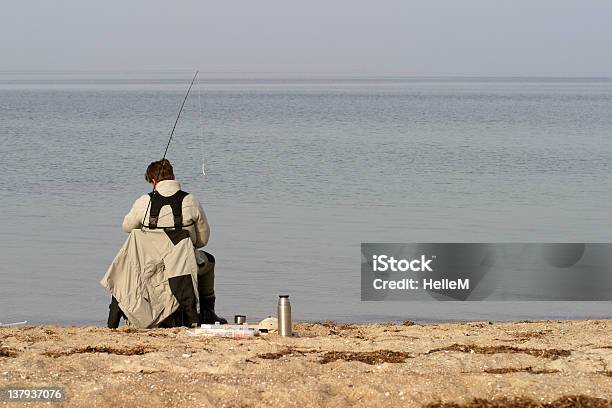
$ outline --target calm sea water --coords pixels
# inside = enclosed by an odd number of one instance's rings
[[[201,198],[213,230],[208,250],[217,257],[217,310],[227,316],[242,313],[257,319],[274,313],[278,293],[290,293],[296,320],[343,320],[348,321],[411,320],[426,321],[612,317],[612,304],[588,302],[462,303],[360,302],[360,242],[502,242],[612,242],[612,79],[574,78],[345,78],[297,75],[210,75],[202,75],[188,100],[168,155],[184,188]],[[109,297],[98,282],[126,237],[120,223],[136,197],[150,189],[142,175],[148,163],[161,157],[171,127],[190,78],[190,73],[1,73],[0,78],[0,172],[2,183],[0,246],[0,322],[105,324]],[[205,163],[208,178],[201,173]]]

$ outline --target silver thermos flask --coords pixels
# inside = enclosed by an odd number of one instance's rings
[[[289,300],[289,295],[280,295],[278,303],[278,331],[281,336],[292,336],[292,329],[291,306]]]

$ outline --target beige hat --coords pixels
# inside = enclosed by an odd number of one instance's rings
[[[259,331],[260,330],[266,330],[270,333],[279,331],[278,330],[278,319],[274,317],[270,316],[261,321],[258,326]]]

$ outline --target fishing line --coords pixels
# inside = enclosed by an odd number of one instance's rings
[[[200,129],[200,133],[202,148],[201,154],[202,158],[202,173],[206,182],[208,180],[205,151],[204,146],[204,136],[203,115],[203,111],[201,99],[201,91],[200,80],[198,76],[197,80],[198,98],[198,102],[200,114],[199,119]]]
[[[189,94],[192,87],[198,75],[198,71],[196,71],[194,76],[181,103],[180,108],[173,126],[162,158],[162,164],[156,178],[156,182],[153,187],[152,193],[156,193],[156,187],[157,181],[161,175],[165,164],[165,159],[172,139],[177,125]],[[151,205],[151,199],[150,199],[146,210],[141,223],[141,229],[143,228],[145,223],[146,217]]]

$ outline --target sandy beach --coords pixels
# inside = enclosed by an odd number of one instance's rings
[[[187,336],[185,329],[134,330],[126,327],[111,331],[105,328],[43,326],[0,328],[0,387],[65,387],[67,400],[53,405],[75,407],[120,406],[170,407],[175,406],[376,406],[443,406],[446,402],[458,406],[537,406],[612,406],[612,320],[594,321],[554,321],[495,323],[483,322],[419,325],[408,322],[401,324],[363,324],[308,323],[296,324],[294,338],[285,338],[275,335],[244,340]],[[8,405],[25,406],[21,402]]]

